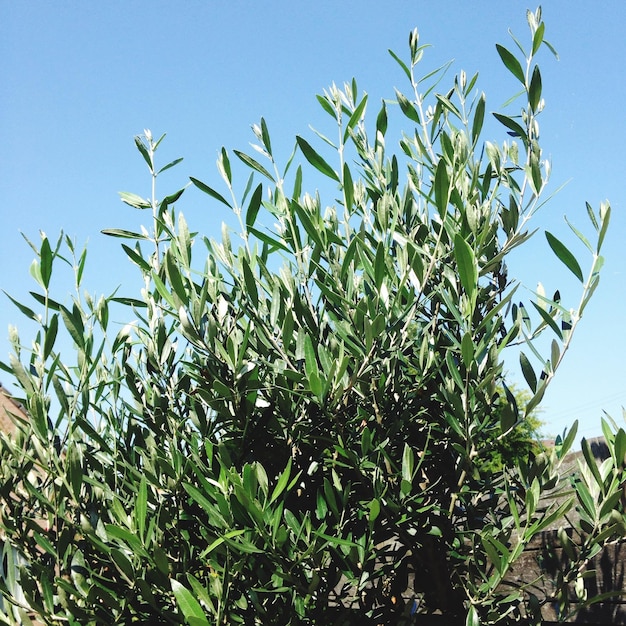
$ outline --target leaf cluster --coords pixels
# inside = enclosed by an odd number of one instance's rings
[[[317,98],[335,126],[336,139],[298,137],[285,166],[275,157],[266,121],[254,126],[254,154],[221,149],[217,165],[225,191],[191,176],[190,186],[233,211],[240,232],[224,227],[218,241],[191,232],[178,204],[186,187],[157,200],[156,177],[181,161],[155,166],[159,144],[147,130],[135,143],[152,176],[152,198],[120,194],[126,205],[151,212],[151,223],[140,232],[109,229],[141,276],[140,297],[115,294],[97,300],[81,291],[86,251],[75,257],[71,239],[33,244],[36,310],[14,300],[20,311],[41,327],[30,347],[13,331],[14,355],[3,368],[16,377],[28,415],[14,438],[2,436],[2,526],[5,575],[0,588],[10,607],[4,621],[26,623],[32,613],[47,623],[272,624],[400,623],[417,613],[444,613],[474,626],[540,615],[541,604],[526,586],[512,586],[506,578],[527,544],[574,506],[573,496],[546,508],[539,500],[559,487],[558,466],[574,440],[574,429],[550,453],[514,455],[513,464],[487,469],[487,460],[532,415],[560,364],[582,312],[597,284],[610,208],[589,212],[597,243],[572,229],[593,255],[587,280],[575,255],[550,233],[548,246],[582,283],[580,305],[572,309],[539,293],[529,306],[514,300],[517,284],[508,274],[506,256],[532,236],[527,224],[539,208],[549,169],[540,150],[537,118],[542,109],[540,72],[534,60],[544,42],[540,11],[529,14],[532,50],[520,60],[501,45],[497,50],[506,67],[523,86],[521,115],[494,114],[508,134],[501,144],[482,139],[487,97],[476,91],[478,76],[457,75],[448,90],[439,90],[445,68],[416,78],[425,48],[414,30],[409,37],[409,62],[392,54],[409,81],[409,91],[382,102],[372,126],[366,120],[368,99],[353,82],[327,90]],[[614,464],[598,469],[590,457],[573,489],[594,547],[622,533],[616,517],[624,433],[620,430],[611,440]],[[502,360],[509,347],[523,344],[520,363],[531,397],[522,408],[506,385]],[[51,277],[63,264],[74,269],[77,290],[68,305],[51,297]],[[407,125],[397,151],[387,149],[390,115]],[[237,167],[250,171],[242,194],[234,183]],[[553,336],[547,358],[535,341],[548,333]],[[557,584],[557,594],[575,583],[568,573]],[[108,322],[112,313],[126,324],[116,333]],[[61,354],[62,337],[73,345],[70,354]],[[572,558],[578,568],[592,549]]]

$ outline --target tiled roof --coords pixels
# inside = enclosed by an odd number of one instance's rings
[[[7,433],[13,433],[15,430],[15,425],[13,420],[9,415],[18,415],[22,417],[26,417],[26,414],[22,406],[12,398],[6,389],[5,389],[0,382],[0,431]]]

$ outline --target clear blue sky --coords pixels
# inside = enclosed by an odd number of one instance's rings
[[[286,159],[296,134],[313,137],[307,126],[329,129],[314,96],[327,86],[355,78],[374,104],[406,85],[386,49],[391,48],[406,58],[408,32],[417,25],[423,42],[433,44],[424,61],[424,73],[453,58],[455,70],[480,71],[480,88],[487,93],[488,110],[498,110],[516,88],[496,54],[495,43],[509,44],[508,27],[523,40],[527,35],[525,3],[514,1],[364,1],[172,2],[137,0],[102,2],[0,1],[0,287],[22,301],[33,287],[27,270],[34,255],[18,233],[37,239],[40,228],[54,239],[62,229],[81,245],[89,240],[89,261],[86,285],[92,293],[108,292],[134,272],[115,240],[99,234],[104,227],[135,228],[145,216],[121,204],[116,192],[122,190],[148,195],[149,179],[131,139],[145,128],[167,135],[162,162],[181,156],[186,160],[163,179],[164,191],[170,192],[185,184],[188,174],[219,186],[215,163],[219,147],[246,149],[252,137],[249,127],[264,115],[275,143]],[[613,220],[605,250],[606,264],[598,294],[588,309],[573,346],[544,403],[548,431],[556,434],[578,417],[584,436],[599,435],[599,418],[604,408],[621,423],[621,406],[626,403],[623,369],[626,341],[624,272],[626,263],[625,224],[626,126],[624,122],[626,38],[626,3],[558,0],[543,3],[547,39],[558,49],[560,61],[545,53],[541,64],[546,105],[541,125],[544,151],[553,160],[552,190],[570,181],[534,223],[572,243],[563,215],[587,229],[584,200],[595,206],[608,197],[613,207]],[[540,280],[550,293],[558,287],[574,301],[575,279],[556,267],[542,234],[517,259],[512,268],[532,290]],[[217,236],[222,217],[206,196],[189,191],[181,205],[192,228]],[[0,301],[0,360],[8,357],[7,325],[17,322],[29,334],[16,309],[3,295]]]

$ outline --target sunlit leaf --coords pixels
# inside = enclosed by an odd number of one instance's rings
[[[296,140],[300,149],[309,163],[315,167],[319,171],[326,176],[338,182],[341,182],[337,174],[333,169],[312,147],[306,140],[299,136],[296,139]]]
[[[190,177],[191,182],[199,189],[210,196],[224,204],[228,207],[232,208],[231,204],[220,194],[216,191],[204,183],[193,177]]]
[[[136,194],[131,193],[127,192],[118,192],[119,195],[122,201],[132,207],[138,209],[151,209],[151,203]]]
[[[536,375],[531,364],[526,355],[522,352],[520,352],[520,363],[523,375],[526,381],[533,393],[536,392],[537,386],[537,380]]]
[[[256,219],[258,213],[261,206],[262,192],[263,188],[261,183],[256,188],[250,200],[246,214],[246,225],[248,229],[254,226]]]
[[[477,288],[478,276],[478,272],[474,253],[471,247],[463,237],[457,233],[454,239],[454,255],[457,265],[462,286],[470,298],[473,299]]]
[[[276,182],[274,178],[265,167],[264,167],[257,161],[248,155],[238,150],[233,150],[237,157],[249,167],[261,174],[267,178],[274,183]]]
[[[211,626],[202,608],[190,591],[175,579],[171,578],[171,587],[175,597],[178,606],[189,626]]]
[[[525,75],[521,65],[515,56],[507,49],[500,44],[496,44],[496,48],[504,64],[511,73],[523,84],[525,84]]]
[[[535,66],[533,71],[529,88],[529,102],[533,111],[533,112],[537,112],[542,92],[542,83],[540,71],[538,66]]]
[[[574,256],[563,243],[562,243],[553,235],[549,232],[546,231],[545,235],[551,248],[559,260],[582,282],[584,281],[583,274],[579,264]]]

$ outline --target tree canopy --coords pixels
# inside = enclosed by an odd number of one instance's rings
[[[493,114],[504,134],[493,141],[482,138],[488,103],[477,78],[461,72],[443,89],[444,68],[418,76],[425,50],[416,29],[410,33],[408,60],[392,53],[408,85],[380,104],[372,123],[366,117],[370,103],[355,81],[317,96],[335,129],[297,140],[287,164],[276,163],[265,119],[254,125],[254,153],[222,149],[218,160],[219,186],[190,177],[191,187],[231,210],[239,226],[223,228],[219,241],[194,233],[180,209],[187,187],[157,198],[157,177],[182,159],[156,164],[162,139],[146,131],[134,141],[153,181],[151,198],[122,192],[121,200],[151,217],[140,233],[112,227],[105,233],[118,239],[142,280],[138,293],[93,297],[83,292],[82,277],[87,255],[65,237],[33,243],[34,304],[13,303],[41,328],[30,346],[13,330],[14,355],[3,367],[17,379],[29,417],[14,438],[2,436],[2,517],[5,623],[25,623],[33,613],[47,623],[272,624],[391,624],[437,612],[472,626],[541,617],[542,603],[557,603],[561,618],[587,602],[581,582],[585,563],[600,545],[625,533],[620,501],[626,432],[604,426],[612,457],[599,468],[584,444],[586,462],[569,495],[546,509],[539,504],[543,494],[562,489],[557,467],[575,439],[575,427],[542,454],[514,455],[514,462],[485,471],[485,462],[532,416],[559,367],[598,281],[611,208],[588,209],[591,236],[571,226],[590,257],[586,273],[578,257],[551,232],[544,234],[555,258],[580,282],[581,300],[576,308],[540,293],[525,304],[517,300],[517,281],[507,272],[507,256],[531,237],[530,223],[543,203],[549,168],[540,148],[538,120],[544,105],[537,55],[546,47],[541,11],[528,12],[530,39],[514,53],[499,44],[496,52],[519,85],[518,115]],[[506,579],[529,541],[577,506],[585,534],[562,570],[551,596],[541,600],[528,587],[511,585]],[[503,356],[512,345],[521,346],[520,365],[529,390],[528,401],[520,407],[505,379]],[[77,292],[68,302],[51,292],[51,275],[65,268],[74,272]],[[406,128],[396,147],[388,138],[391,115]],[[71,339],[72,353],[60,352],[61,335]],[[248,169],[247,183],[238,185],[236,173]],[[547,356],[536,339],[549,336]],[[110,321],[113,315],[125,323],[119,332]]]

